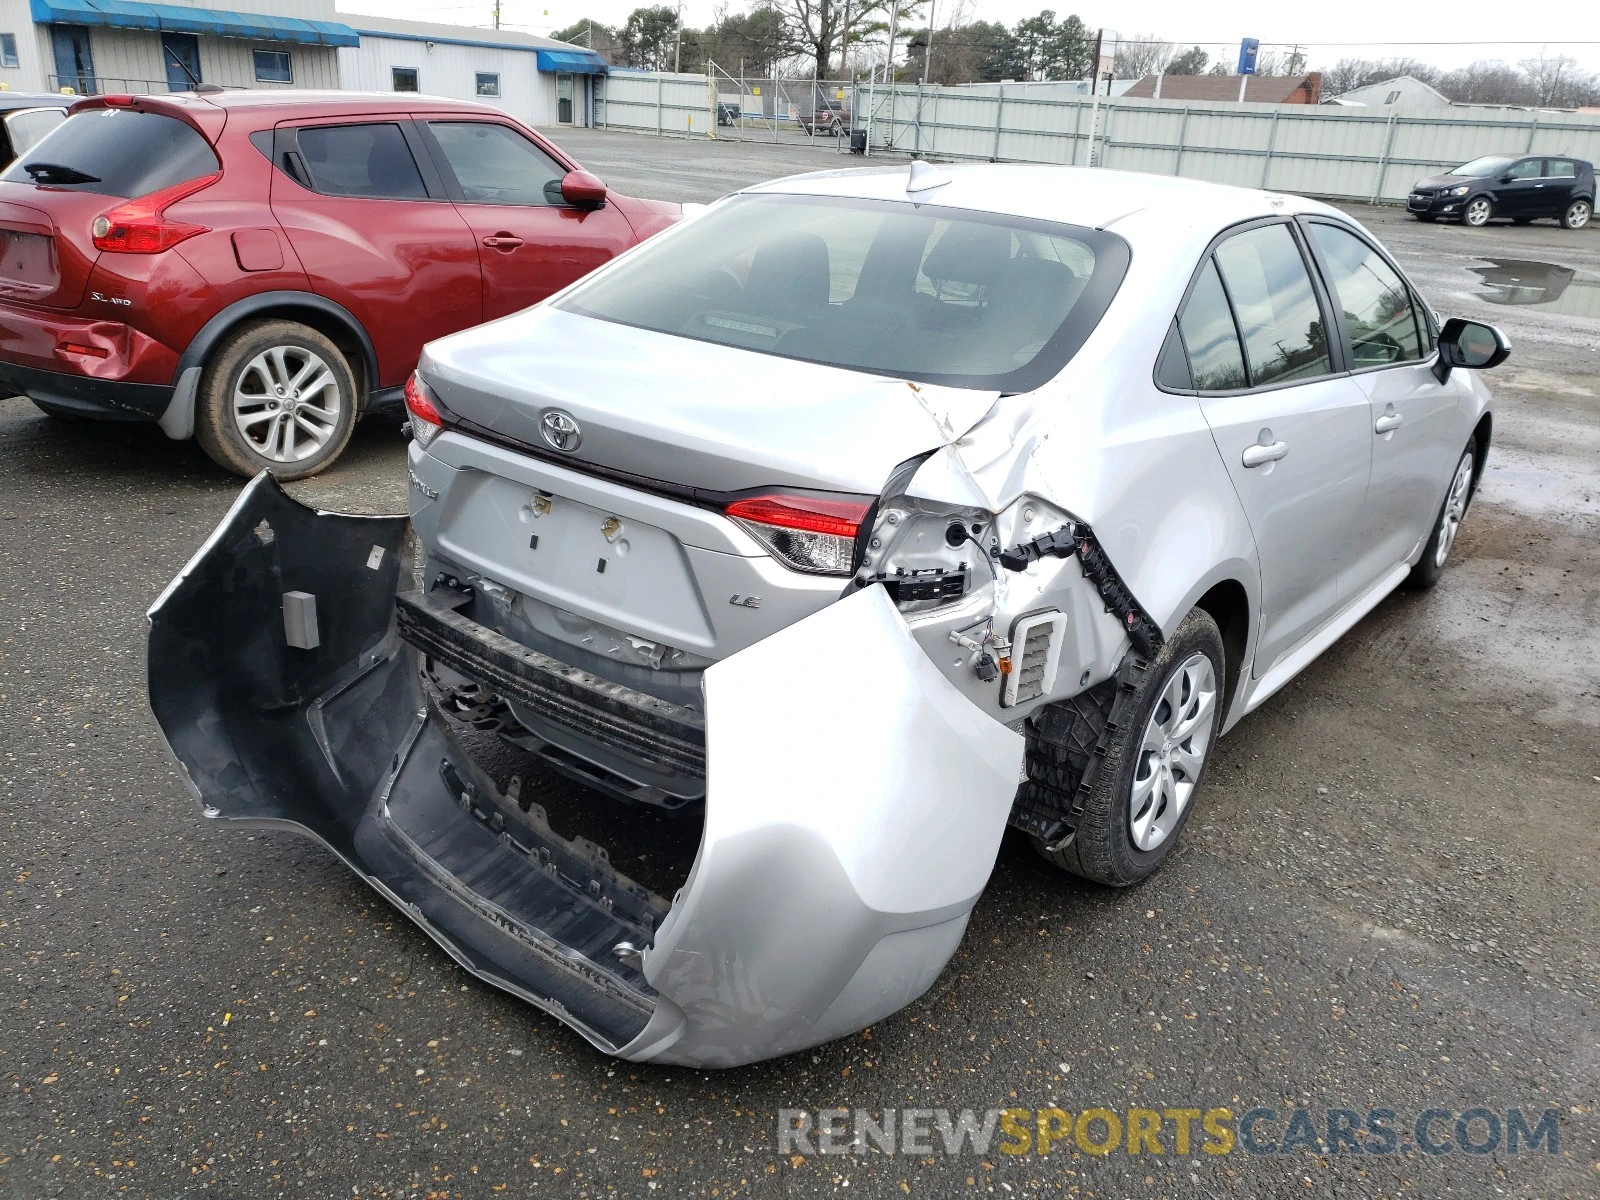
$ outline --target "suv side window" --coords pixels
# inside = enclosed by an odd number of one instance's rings
[[[1337,300],[1350,341],[1354,368],[1421,360],[1425,323],[1419,319],[1409,287],[1372,246],[1351,232],[1320,222],[1310,224],[1310,232],[1327,268],[1327,280]]]
[[[505,125],[488,121],[431,121],[428,126],[460,187],[464,203],[534,206],[562,205],[559,183],[567,171],[524,136]]]
[[[296,132],[300,159],[309,176],[311,189],[326,195],[394,199],[427,199],[427,189],[399,124],[387,123],[300,127]]]
[[[1332,365],[1324,317],[1298,244],[1286,223],[1251,228],[1230,238],[1218,247],[1214,256],[1230,298],[1244,343],[1251,387],[1285,381],[1306,380],[1331,373]]]
[[[1229,391],[1247,387],[1249,383],[1235,321],[1214,262],[1208,259],[1177,321],[1188,358],[1194,387],[1202,391]]]
[[[1550,159],[1546,161],[1545,176],[1553,178],[1575,178],[1577,173],[1575,161],[1570,160]]]
[[[1522,180],[1540,177],[1542,167],[1542,159],[1525,159],[1511,166],[1506,173],[1510,175],[1514,180]]]

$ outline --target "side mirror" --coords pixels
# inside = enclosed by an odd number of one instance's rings
[[[1515,177],[1509,172],[1500,175],[1498,182],[1505,184],[1513,183]]]
[[[607,196],[607,187],[601,180],[589,172],[581,170],[574,170],[567,173],[560,181],[560,188],[563,199],[569,204],[579,208],[598,209],[605,204]]]
[[[1511,352],[1510,342],[1499,329],[1493,326],[1456,317],[1446,321],[1439,335],[1438,343],[1439,355],[1433,370],[1440,382],[1447,380],[1452,369],[1456,367],[1478,370],[1490,369],[1504,362]]]

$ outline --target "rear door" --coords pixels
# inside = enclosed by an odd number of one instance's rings
[[[1371,476],[1356,542],[1356,556],[1347,572],[1346,593],[1358,595],[1406,559],[1429,530],[1467,435],[1463,404],[1467,387],[1464,374],[1440,383],[1432,369],[1435,336],[1425,310],[1396,268],[1376,247],[1347,226],[1313,218],[1304,223],[1317,264],[1341,315],[1338,325],[1353,374],[1368,400],[1372,454]]]
[[[1577,193],[1578,175],[1577,165],[1575,160],[1552,158],[1545,160],[1543,181],[1542,215],[1560,216]]]
[[[1258,548],[1262,585],[1261,632],[1254,669],[1258,676],[1338,610],[1342,596],[1339,578],[1352,562],[1371,461],[1368,402],[1358,386],[1339,370],[1338,348],[1327,339],[1328,321],[1294,227],[1284,221],[1250,225],[1219,242],[1195,279],[1178,320],[1200,404],[1251,525]]]
[[[280,125],[273,146],[272,211],[305,268],[317,293],[347,308],[366,329],[376,351],[380,377],[371,388],[399,386],[414,367],[424,342],[478,323],[482,318],[480,273],[472,234],[447,196],[407,117],[396,115],[351,122],[347,119]]]
[[[476,241],[482,267],[484,320],[492,319],[534,305],[632,245],[635,235],[625,216],[612,204],[589,210],[568,205],[562,197],[559,184],[568,169],[522,131],[497,119],[434,118],[424,122],[440,171]]]

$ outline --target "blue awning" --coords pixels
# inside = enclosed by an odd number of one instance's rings
[[[141,2],[137,0],[29,0],[34,22],[203,34],[254,40],[345,47],[358,47],[360,38],[352,27],[340,23]]]
[[[578,73],[587,74],[605,74],[609,66],[598,53],[586,49],[556,50],[538,49],[536,55],[537,69],[542,72]]]

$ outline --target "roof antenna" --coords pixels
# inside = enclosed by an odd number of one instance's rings
[[[909,194],[916,194],[942,186],[950,182],[952,177],[924,160],[915,159],[910,162],[909,176],[905,191]]]

